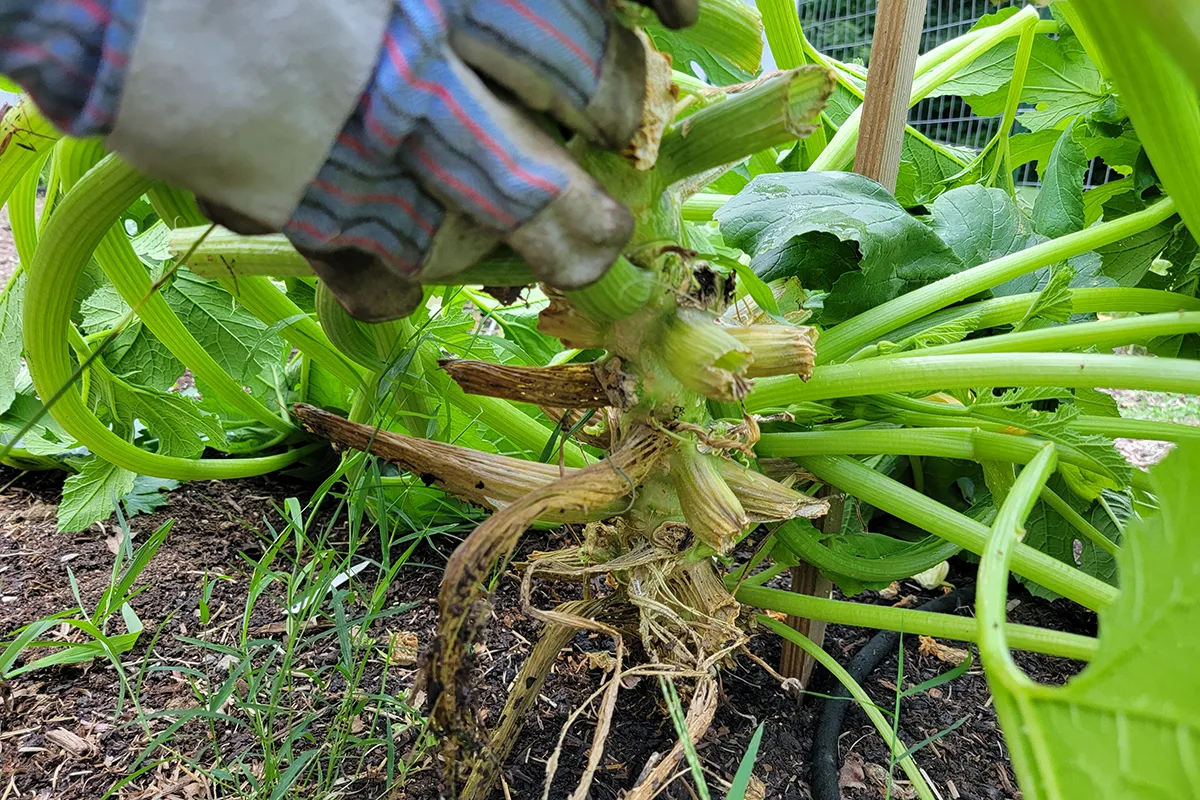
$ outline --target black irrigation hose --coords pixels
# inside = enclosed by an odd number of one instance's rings
[[[813,740],[811,786],[814,800],[840,800],[838,744],[845,716],[851,702],[850,693],[840,685],[824,703]],[[852,659],[847,668],[852,679],[861,684],[888,655],[896,650],[900,633],[885,630],[872,638]],[[936,598],[919,607],[921,611],[949,613],[971,600],[974,595],[974,586],[965,586]]]

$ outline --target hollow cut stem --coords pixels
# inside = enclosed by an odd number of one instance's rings
[[[656,171],[660,185],[664,187],[690,176],[731,163],[771,147],[804,137],[813,130],[825,101],[834,88],[834,78],[828,70],[813,66],[799,68],[770,79],[702,110],[684,120],[668,132],[662,140]]]

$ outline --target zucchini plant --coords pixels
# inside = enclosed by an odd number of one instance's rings
[[[1199,393],[1200,249],[1186,223],[1195,218],[1195,87],[1171,71],[1157,76],[1110,54],[1088,4],[1005,10],[920,58],[911,100],[952,93],[1003,124],[982,152],[945,147],[909,130],[895,194],[850,172],[866,73],[811,49],[787,0],[708,0],[696,29],[675,34],[630,13],[663,53],[648,92],[673,121],[629,158],[570,142],[571,152],[639,221],[624,257],[595,285],[572,293],[534,288],[516,305],[493,299],[499,288],[528,286],[529,269],[500,251],[448,286],[427,288],[426,304],[408,321],[366,326],[347,317],[281,237],[241,237],[206,226],[191,197],[145,178],[94,142],[62,140],[27,102],[6,113],[0,175],[23,265],[0,300],[0,432],[9,464],[71,468],[59,521],[82,528],[113,508],[148,506],[166,481],[241,477],[299,465],[318,466],[325,438],[346,449],[342,468],[369,452],[395,469],[383,479],[395,502],[375,510],[483,519],[448,560],[436,639],[425,656],[421,689],[443,740],[449,782],[468,798],[487,797],[558,653],[580,629],[612,639],[612,669],[600,693],[594,744],[573,796],[585,797],[602,754],[623,677],[656,674],[679,686],[689,708],[674,720],[690,742],[703,737],[717,705],[717,675],[757,629],[749,609],[979,642],[1028,796],[1060,797],[1063,754],[1034,739],[1069,717],[1047,712],[1039,735],[1022,726],[1048,702],[1091,703],[1095,689],[1047,693],[1014,676],[1007,647],[1113,664],[1130,645],[1146,582],[1173,587],[1163,604],[1187,621],[1197,606],[1194,550],[1179,542],[1180,481],[1133,470],[1113,447],[1114,436],[1187,443],[1177,460],[1192,465],[1196,428],[1122,418],[1106,388]],[[482,730],[469,702],[475,640],[488,619],[487,586],[533,524],[581,525],[580,545],[532,556],[522,567],[522,600],[544,627],[493,730]],[[980,621],[797,594],[766,586],[793,565],[813,564],[850,595],[925,571],[953,557],[981,557]],[[1003,622],[1004,577],[1009,569],[1033,592],[1101,612],[1102,640]],[[1180,684],[1116,694],[1088,754],[1120,747],[1116,719],[1129,712],[1163,737],[1167,718],[1149,719],[1156,701],[1195,682],[1175,672]],[[1194,705],[1177,701],[1177,774],[1186,777],[1195,752]],[[686,756],[681,742],[626,796],[654,797]],[[532,587],[548,580],[579,585],[582,598],[538,609]],[[1098,157],[1120,177],[1085,191],[1085,165]],[[1013,185],[1013,170],[1036,160],[1043,182],[1037,192]],[[910,756],[898,760],[921,798],[934,796]],[[760,75],[763,24],[781,72]],[[823,495],[845,495],[835,525],[813,526],[831,506]],[[1143,344],[1156,359],[1111,355],[1113,346]],[[1127,796],[1189,796],[1155,793],[1131,779]],[[47,200],[39,218],[34,197],[44,183]]]

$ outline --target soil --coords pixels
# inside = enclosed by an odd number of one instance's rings
[[[130,676],[147,666],[139,695],[143,713],[197,706],[186,670],[212,671],[219,658],[197,640],[230,644],[243,619],[250,571],[246,558],[261,558],[286,497],[305,497],[312,487],[276,477],[235,482],[190,484],[170,494],[167,508],[128,522],[136,544],[169,519],[176,521],[169,536],[138,582],[146,589],[131,602],[149,632],[121,660]],[[90,664],[55,667],[20,676],[0,688],[0,798],[95,800],[121,779],[148,741],[146,731],[128,723],[134,713],[111,665],[101,659]],[[53,517],[63,478],[55,474],[22,474],[0,470],[0,578],[0,641],[24,624],[76,605],[70,584],[73,576],[85,607],[91,607],[110,582],[116,528],[110,524],[79,534],[59,534]],[[723,674],[720,710],[699,751],[715,796],[722,796],[759,722],[766,725],[755,773],[767,798],[806,799],[811,732],[821,701],[809,698],[798,704],[783,693],[777,680],[745,655]],[[1019,795],[982,672],[974,669],[952,683],[904,702],[900,730],[904,742],[917,742],[964,719],[958,728],[921,751],[918,760],[943,798],[1015,798]],[[600,685],[601,672],[586,652],[607,649],[603,637],[581,633],[559,659],[504,771],[508,798],[541,798],[545,767],[567,716]],[[615,724],[590,798],[616,798],[636,781],[646,760],[669,749],[676,739],[655,680],[645,679],[621,693]],[[480,719],[494,719],[539,627],[521,612],[512,570],[497,585],[494,623],[477,651],[480,679],[473,699]],[[371,624],[370,635],[380,642],[402,633],[428,644],[432,635],[440,566],[455,541],[433,538],[423,543],[389,587],[386,608],[395,613]],[[209,728],[194,723],[178,731],[163,762],[113,795],[134,800],[176,800],[222,796],[186,763],[211,759],[214,739]],[[849,713],[841,742],[844,799],[867,800],[885,797],[887,751],[860,709]],[[343,761],[347,773],[339,797],[433,798],[439,796],[439,766],[431,753],[419,758],[405,783],[388,786],[379,771]],[[1095,618],[1087,612],[1033,598],[1014,584],[1012,620],[1094,635]],[[594,718],[589,712],[568,733],[551,798],[567,797],[585,763]],[[1075,672],[1076,664],[1049,657],[1018,655],[1018,662],[1036,679],[1058,684]],[[280,600],[269,592],[248,620],[252,632],[282,641]],[[905,641],[905,688],[950,668]],[[844,663],[869,639],[864,630],[831,625],[825,645]],[[898,661],[893,655],[864,685],[884,708],[893,704]],[[567,530],[529,534],[521,553],[568,545],[575,533]],[[337,637],[328,636],[304,654],[306,665],[337,663]],[[868,593],[870,602],[916,605],[933,595],[905,582],[890,600]],[[215,740],[226,752],[253,746],[244,729],[217,726]],[[752,640],[751,651],[768,664],[779,663],[778,638],[765,634]],[[199,601],[205,576],[228,576],[214,585],[208,626],[199,623]],[[411,684],[413,670],[394,668],[384,691],[401,696]],[[298,690],[277,702],[303,710],[317,703],[311,690]],[[417,732],[404,725],[392,729],[399,752],[410,752]],[[382,666],[373,663],[360,691],[382,690]],[[535,600],[544,606],[572,597],[568,591],[547,587]],[[671,784],[663,797],[692,798],[687,778]],[[834,689],[830,676],[819,672],[812,689],[820,694]],[[950,581],[971,581],[972,569],[956,566]],[[330,734],[318,721],[312,732],[318,741]],[[891,796],[912,796],[900,780]],[[336,681],[323,689],[327,698],[338,693]],[[377,557],[366,544],[359,555]]]

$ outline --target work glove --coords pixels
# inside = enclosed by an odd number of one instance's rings
[[[421,281],[443,280],[470,267],[502,241],[523,257],[538,278],[560,289],[580,288],[598,279],[619,254],[632,232],[633,218],[569,157],[556,138],[528,112],[545,115],[597,145],[620,151],[640,129],[647,76],[647,48],[643,39],[617,22],[606,0],[125,0],[8,0],[0,17],[0,71],[20,83],[54,124],[73,136],[107,135],[110,147],[148,174],[194,190],[210,218],[244,234],[283,231],[352,315],[373,322],[406,315],[421,301]],[[670,28],[695,22],[698,0],[644,0]]]

